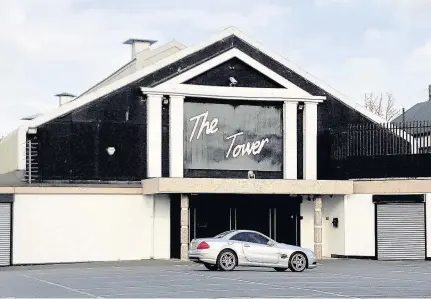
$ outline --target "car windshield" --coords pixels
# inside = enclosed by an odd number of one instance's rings
[[[215,236],[214,238],[222,238],[228,234],[232,232],[232,230],[230,231],[226,231]]]

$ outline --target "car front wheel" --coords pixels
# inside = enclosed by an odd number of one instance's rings
[[[289,269],[293,272],[301,272],[305,270],[307,266],[307,258],[305,254],[301,252],[296,252],[292,254],[292,255],[289,262]]]
[[[218,268],[224,271],[231,271],[236,267],[237,263],[237,258],[235,254],[232,250],[226,249],[228,250],[223,250],[219,255],[217,260],[217,264]]]

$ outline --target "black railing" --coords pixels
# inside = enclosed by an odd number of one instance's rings
[[[425,149],[431,146],[430,138],[431,126],[431,122],[410,122],[406,123],[393,123],[377,124],[355,125],[350,125],[348,131],[349,140],[351,143],[349,149],[349,156],[371,156],[388,155],[411,154],[418,154],[423,153]]]
[[[325,162],[325,166],[330,170],[330,174],[321,168],[322,177],[334,179],[369,178],[414,177],[431,177],[431,129],[431,121],[421,122],[390,123],[378,124],[373,123],[365,124],[350,124],[346,129],[337,131],[329,130],[325,136],[326,143],[331,145],[330,157],[326,157],[332,162]]]

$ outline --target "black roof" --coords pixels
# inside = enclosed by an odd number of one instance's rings
[[[404,119],[402,114],[395,118],[392,122],[394,125],[398,126],[406,132],[406,133],[414,135],[429,134],[431,131],[431,101],[427,101],[418,103],[409,109],[404,113]],[[403,125],[403,119],[405,123]]]
[[[406,111],[405,112],[405,118],[405,122],[422,121],[431,121],[431,101],[426,101],[424,102],[418,103]],[[402,114],[395,119],[391,122],[397,123],[398,122],[402,122],[403,120],[403,116]]]

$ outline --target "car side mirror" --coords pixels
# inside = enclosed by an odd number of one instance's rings
[[[268,241],[267,245],[271,247],[275,245],[276,244],[272,241]]]

